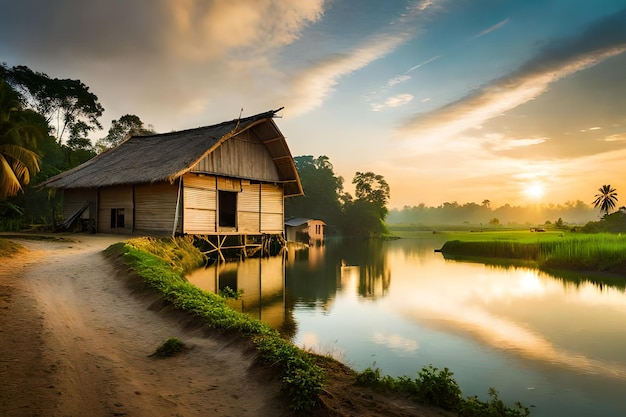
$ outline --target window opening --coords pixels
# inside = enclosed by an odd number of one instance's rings
[[[111,210],[111,228],[125,228],[124,209],[122,208],[114,208],[112,209]]]

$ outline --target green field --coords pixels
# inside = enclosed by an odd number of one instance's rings
[[[541,269],[556,269],[586,271],[607,271],[626,275],[626,234],[608,233],[596,233],[592,234],[553,229],[539,232],[528,229],[492,229],[451,231],[439,230],[424,231],[405,225],[397,225],[389,227],[394,235],[401,238],[434,238],[445,242],[441,249],[444,255],[449,258],[457,258],[462,257],[488,259],[509,259],[535,262]]]
[[[537,262],[538,266],[545,269],[565,269],[572,270],[621,272],[626,271],[626,236],[622,235],[605,233],[597,234],[586,234],[567,232],[544,232],[540,233],[520,231],[514,232],[467,233],[446,233],[446,242],[442,248],[443,255],[457,255],[488,258],[502,258],[517,259]]]

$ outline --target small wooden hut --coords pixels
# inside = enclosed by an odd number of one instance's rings
[[[217,237],[216,249],[220,247],[228,236],[238,236],[240,244],[245,246],[250,239],[260,246],[258,236],[276,236],[282,240],[284,221],[283,198],[301,195],[303,191],[292,156],[285,139],[273,119],[279,109],[206,127],[161,134],[142,136],[132,136],[118,145],[75,168],[51,178],[43,184],[47,187],[63,190],[64,219],[71,218],[81,211],[80,218],[91,223],[97,233],[121,233],[199,235]]]
[[[285,232],[287,241],[292,242],[302,242],[307,243],[316,242],[320,242],[324,240],[324,228],[327,224],[321,220],[304,218],[293,218],[285,222]]]

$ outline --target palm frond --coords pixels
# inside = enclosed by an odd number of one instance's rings
[[[4,199],[10,196],[16,195],[20,191],[22,190],[22,186],[18,178],[15,174],[11,166],[1,153],[0,155],[0,199]]]

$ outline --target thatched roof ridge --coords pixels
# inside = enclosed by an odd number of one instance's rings
[[[258,124],[268,121],[273,124],[272,119],[281,108],[252,116],[220,123],[215,125],[166,133],[143,136],[132,136],[115,147],[97,156],[77,167],[53,177],[41,185],[52,188],[85,188],[167,181],[173,181],[190,170],[196,163],[227,139]],[[295,194],[302,193],[295,166],[286,176],[285,180],[296,184]]]

